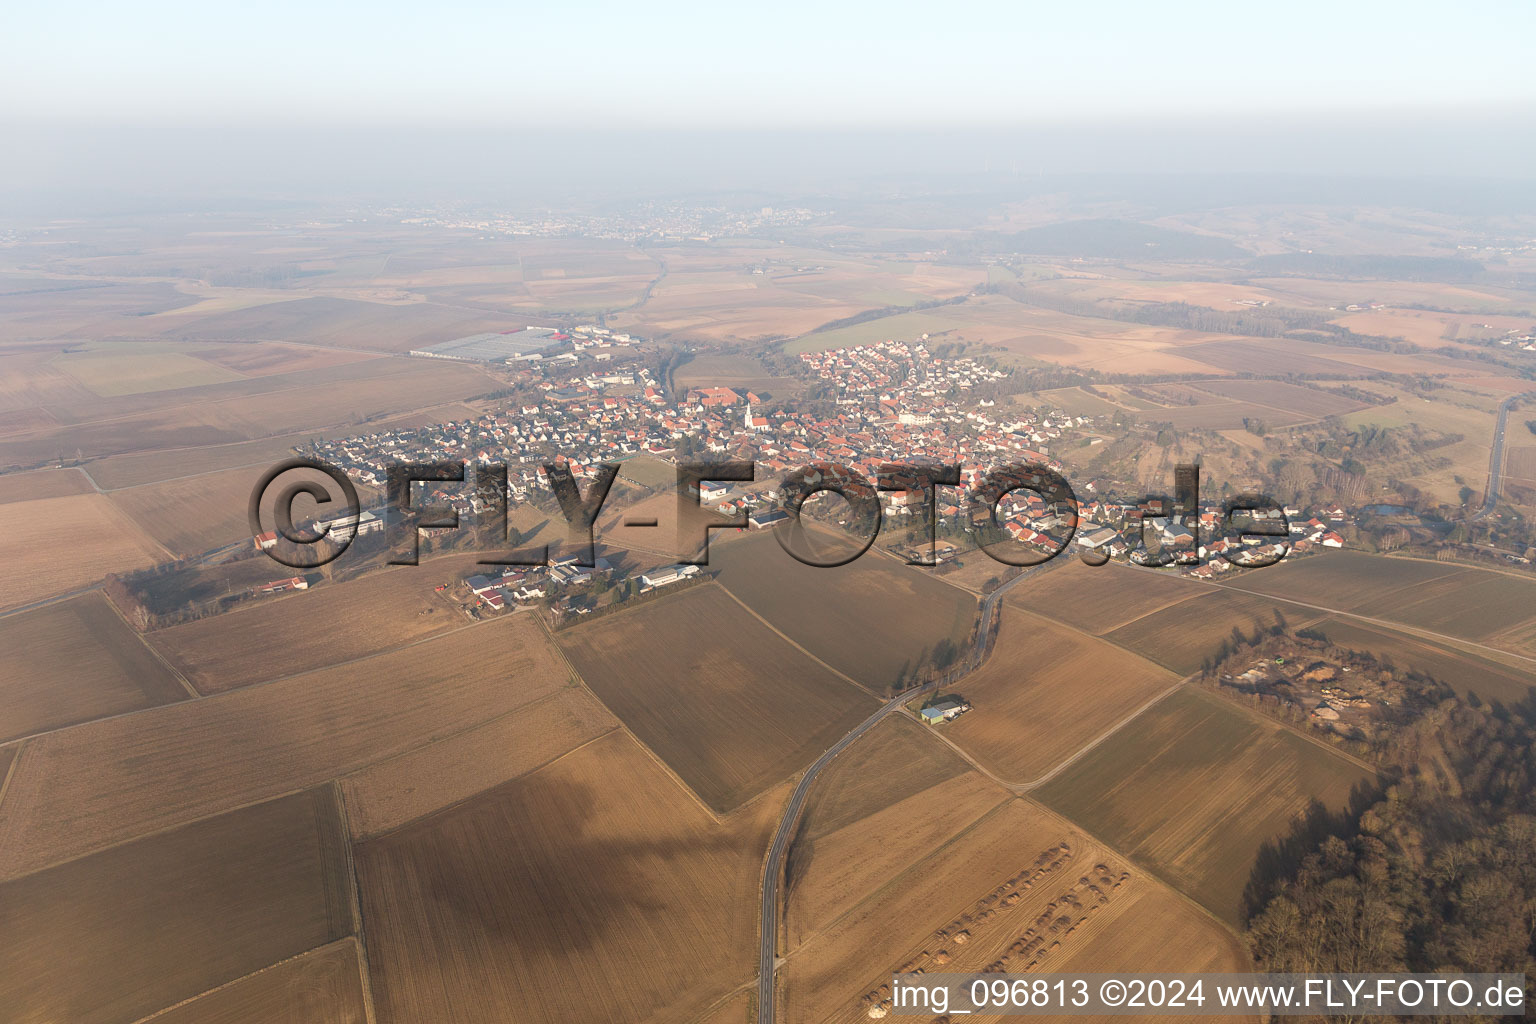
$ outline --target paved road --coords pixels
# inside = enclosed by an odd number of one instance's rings
[[[909,701],[934,688],[938,683],[928,683],[891,699],[821,755],[807,770],[792,794],[767,855],[762,885],[758,1011],[758,1024],[774,1024],[777,962],[778,895],[784,860],[813,782],[821,771],[840,753],[879,722]],[[1029,569],[1001,586],[983,600],[974,646],[967,656],[979,665],[997,603],[1008,589],[1037,571],[1039,567]]]
[[[1528,395],[1521,394],[1507,397],[1499,406],[1493,442],[1488,481],[1483,508],[1470,517],[1471,521],[1479,521],[1491,514],[1498,504],[1501,486],[1503,453],[1508,414],[1512,406]]]

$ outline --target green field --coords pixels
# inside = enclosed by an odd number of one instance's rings
[[[1333,810],[1346,805],[1354,787],[1369,783],[1374,775],[1332,750],[1200,690],[1185,687],[1135,719],[1119,733],[1035,793],[1039,800],[1155,871],[1230,923],[1241,926],[1244,889],[1265,844],[1284,837],[1315,800]]]

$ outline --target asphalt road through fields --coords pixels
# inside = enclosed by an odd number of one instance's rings
[[[775,1024],[775,1011],[779,891],[785,857],[811,787],[819,773],[840,753],[879,722],[909,701],[937,687],[939,682],[932,682],[894,697],[824,752],[806,771],[792,794],[768,852],[763,873],[762,891],[758,1010],[758,1024]],[[1002,585],[983,600],[972,650],[968,656],[973,661],[973,668],[981,662],[997,603],[1010,588],[1036,571],[1030,569]]]
[[[1500,495],[1504,445],[1508,414],[1512,406],[1528,395],[1512,395],[1505,399],[1499,407],[1491,454],[1489,475],[1483,507],[1471,517],[1471,521],[1478,521],[1489,515],[1496,508]]]

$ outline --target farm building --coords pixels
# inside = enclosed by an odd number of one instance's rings
[[[613,568],[606,558],[598,557],[592,567],[584,567],[576,564],[575,559],[563,560],[549,569],[549,577],[552,582],[565,586],[571,587],[583,585],[600,576],[606,576]]]
[[[383,530],[384,524],[383,520],[371,512],[363,510],[356,516],[346,515],[325,519],[318,519],[296,526],[298,530],[312,534],[330,534],[336,537],[348,539]],[[269,531],[254,536],[254,543],[258,550],[267,551],[273,548],[279,539],[277,531]]]
[[[384,526],[383,520],[370,511],[362,510],[355,516],[349,515],[317,520],[315,525],[319,531],[329,531],[341,536],[361,536],[382,530]]]
[[[672,584],[686,578],[696,576],[699,572],[699,568],[694,565],[675,564],[644,573],[639,576],[643,591]]]
[[[467,578],[466,583],[476,596],[483,596],[488,593],[499,590],[503,585],[503,580],[493,580],[484,575],[475,575]]]
[[[734,405],[741,401],[741,396],[732,389],[724,387],[704,387],[690,390],[687,395],[687,402],[706,408]]]
[[[292,590],[307,590],[309,585],[306,578],[301,576],[294,577],[271,581],[258,588],[260,594],[266,595],[280,593]]]
[[[549,328],[530,326],[524,329],[502,332],[488,332],[462,337],[419,349],[412,349],[409,354],[418,357],[480,362],[502,362],[512,359],[524,359],[560,344],[566,337]]]
[[[757,513],[749,517],[749,523],[752,528],[759,529],[770,527],[789,518],[788,513],[781,509],[774,509]]]
[[[1119,535],[1113,528],[1085,522],[1077,535],[1076,542],[1079,546],[1089,549],[1096,549],[1110,543],[1119,538]]]
[[[972,706],[967,702],[960,699],[951,697],[940,700],[918,712],[925,724],[933,725],[943,721],[949,721],[970,710]]]

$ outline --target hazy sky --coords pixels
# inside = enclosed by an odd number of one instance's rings
[[[1016,188],[1032,175],[1275,175],[1536,180],[1536,0],[1209,2],[1024,2],[1013,0],[697,3],[660,0],[571,4],[292,0],[236,5],[176,0],[55,0],[10,5],[0,31],[0,212],[106,210],[228,199],[574,199],[759,189],[787,195],[920,187],[1002,175]]]
[[[1433,2],[1156,2],[1030,3],[1017,0],[730,3],[651,2],[501,3],[291,0],[241,5],[146,0],[136,3],[55,0],[10,5],[0,37],[0,117],[273,118],[324,121],[465,121],[580,126],[795,127],[1014,124],[1086,117],[1217,113],[1234,117],[1261,117],[1284,112],[1467,107],[1536,102],[1536,4],[1528,0]]]

